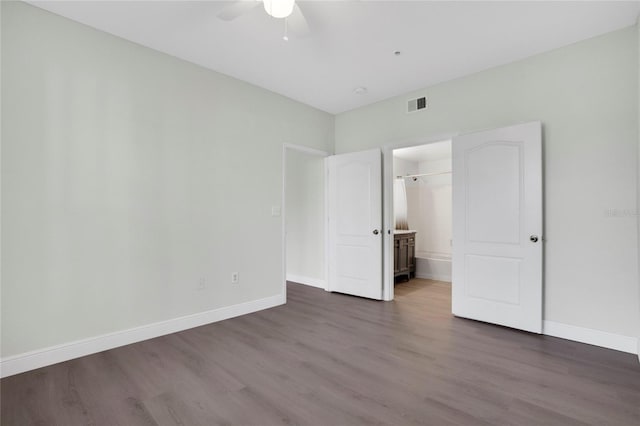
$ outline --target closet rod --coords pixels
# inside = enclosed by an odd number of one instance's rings
[[[397,176],[397,178],[414,178],[428,176],[432,176],[446,174],[450,174],[453,172],[449,171],[447,171],[443,172],[431,173],[417,174],[402,176]]]

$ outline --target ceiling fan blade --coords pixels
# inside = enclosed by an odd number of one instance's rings
[[[308,22],[298,4],[296,3],[293,10],[292,14],[287,18],[287,24],[289,29],[293,33],[298,37],[304,37],[310,34],[310,28]]]
[[[253,9],[262,4],[262,1],[250,0],[239,0],[224,8],[218,13],[217,17],[222,20],[227,21],[231,21],[243,15]]]

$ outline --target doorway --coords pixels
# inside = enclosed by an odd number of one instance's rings
[[[411,140],[387,145],[382,148],[383,160],[383,206],[385,237],[383,244],[384,269],[383,300],[388,301],[394,300],[394,289],[396,281],[395,248],[395,232],[396,227],[394,199],[394,187],[400,175],[409,191],[409,198],[414,190],[413,200],[407,199],[408,203],[419,203],[420,184],[427,188],[428,182],[432,184],[452,184],[452,143],[457,134],[449,133],[428,138]],[[452,202],[442,201],[447,199],[446,190],[440,190],[439,199],[440,208],[438,212],[440,219],[449,223],[449,228],[441,233],[437,240],[429,241],[425,231],[434,225],[415,224],[421,211],[420,206],[413,205],[411,209],[411,218],[407,217],[415,226],[416,236],[421,233],[422,242],[418,242],[414,278],[418,278],[417,273],[419,269],[421,276],[451,282],[452,270],[451,242]],[[409,175],[423,175],[445,172],[441,175],[405,177]],[[444,254],[444,259],[438,259],[438,253]],[[409,205],[407,205],[407,216],[409,213]],[[449,235],[448,247],[446,235]]]
[[[403,146],[426,145],[447,141],[451,159],[444,159],[452,168],[408,175],[412,179],[439,177],[446,181],[450,171],[451,214],[440,214],[442,218],[451,217],[451,233],[443,232],[451,250],[452,311],[454,315],[538,333],[542,330],[542,124],[537,121],[488,130]],[[393,152],[402,146],[384,147],[382,168],[379,149],[335,155],[327,158],[327,228],[328,290],[377,300],[393,300],[395,275],[394,260],[396,217],[394,213],[393,186],[399,172],[394,172]],[[448,260],[431,256],[426,261]],[[406,222],[402,231],[412,231]],[[420,172],[420,161],[413,171]],[[446,253],[449,249],[434,251]],[[422,246],[427,249],[428,239]],[[380,285],[381,274],[384,282]]]
[[[528,122],[505,127],[423,141],[408,141],[404,145],[386,146],[383,151],[384,212],[385,222],[384,261],[385,267],[384,300],[394,300],[395,267],[394,262],[395,217],[393,201],[394,183],[399,173],[394,173],[393,155],[395,150],[451,140],[451,216],[452,220],[451,243],[452,314],[460,317],[474,319],[537,333],[542,332],[542,156],[542,122]]]
[[[326,176],[324,162],[329,153],[298,145],[286,144],[283,145],[282,228],[284,294],[286,294],[286,282],[290,281],[315,287],[326,289],[326,228],[325,224],[326,212]]]
[[[451,140],[444,140],[427,144],[393,150],[393,233],[394,281],[395,285],[412,281],[417,278],[441,281],[451,283],[452,262],[452,161]]]

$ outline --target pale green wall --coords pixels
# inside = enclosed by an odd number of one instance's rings
[[[636,23],[637,41],[637,56],[638,60],[637,64],[638,70],[638,115],[637,119],[638,133],[638,163],[637,167],[638,178],[637,189],[638,193],[636,214],[638,215],[638,227],[639,235],[638,242],[639,246],[638,253],[638,266],[640,272],[640,15],[639,15]],[[640,360],[640,278],[638,284],[638,299],[639,303],[638,320],[637,332],[638,340],[638,356]]]
[[[302,282],[306,284],[311,280],[318,283],[325,281],[325,206],[324,157],[318,156],[288,148],[286,162],[286,197],[287,254],[287,275],[289,279],[303,281],[299,278],[307,279]]]
[[[2,357],[278,294],[282,292],[281,218],[271,216],[271,206],[281,204],[282,143],[296,143],[327,151],[333,150],[333,116],[259,88],[89,28],[22,3],[2,2],[2,265]],[[240,284],[230,285],[230,272],[240,271]],[[200,277],[206,277],[206,289],[197,291]]]
[[[637,292],[638,272],[637,221],[632,213],[636,206],[636,180],[638,141],[638,91],[637,38],[635,26],[520,61],[431,87],[338,115],[336,119],[336,153],[362,150],[404,140],[492,128],[540,119],[544,124],[545,212],[545,319],[557,322],[636,337],[638,304]],[[428,111],[406,115],[406,100],[422,93],[428,96]],[[617,208],[621,217],[609,217],[606,212]]]
[[[304,144],[329,152],[333,150],[334,117],[250,85],[139,46],[20,3],[2,2],[2,288],[2,357],[70,341],[278,294],[281,289],[280,218],[270,217],[271,206],[280,204],[282,143]],[[496,127],[529,120],[542,120],[545,126],[546,230],[546,319],[633,336],[639,302],[628,296],[638,289],[636,220],[629,215],[606,217],[606,210],[635,208],[638,140],[638,30],[630,28],[417,92],[429,95],[429,111],[406,116],[403,105],[411,93],[335,117],[335,147],[338,152],[354,151],[405,139]],[[237,287],[229,284],[230,272],[238,270],[242,279]],[[196,290],[200,276],[207,278],[206,290]]]

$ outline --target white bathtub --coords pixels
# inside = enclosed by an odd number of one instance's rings
[[[416,277],[419,278],[436,280],[440,281],[451,282],[451,264],[452,266],[451,255],[447,254],[431,253],[418,252],[416,255]]]

